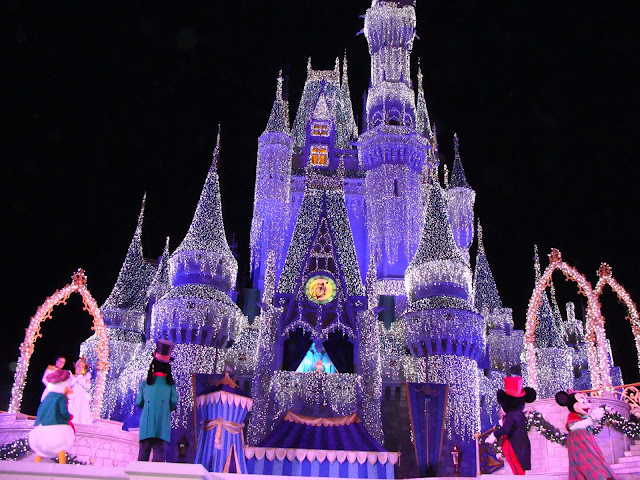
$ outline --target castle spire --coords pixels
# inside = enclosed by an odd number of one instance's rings
[[[154,277],[149,288],[149,292],[157,298],[159,298],[169,291],[171,287],[171,282],[169,272],[169,243],[170,239],[167,235],[164,248],[162,255],[159,260],[159,264]]]
[[[288,115],[288,110],[286,102],[283,98],[283,83],[282,70],[280,70],[277,78],[276,97],[274,101],[268,122],[264,132],[262,133],[283,133],[288,135],[290,132],[289,120]]]
[[[471,188],[467,180],[461,160],[459,152],[459,140],[456,132],[454,135],[454,160],[451,177],[451,187],[454,188],[458,187],[465,188]]]
[[[566,346],[556,325],[554,320],[547,293],[545,289],[542,293],[540,306],[536,312],[538,324],[535,330],[535,344],[536,348],[545,348],[564,347]],[[540,262],[537,245],[534,245],[534,260],[535,282],[537,284],[541,277],[541,273]]]
[[[147,290],[154,274],[155,268],[144,261],[141,238],[146,200],[146,192],[143,198],[136,228],[124,261],[115,284],[108,298],[101,307],[108,324],[115,324],[115,315],[108,314],[108,310],[127,310],[137,312],[144,312],[148,298]],[[114,322],[108,320],[114,315]],[[131,325],[132,330],[139,327]]]
[[[346,50],[343,59],[343,68],[340,89],[340,95],[342,115],[340,115],[342,118],[349,140],[356,138],[358,135],[358,128],[356,123],[351,100],[348,77],[348,64]]]
[[[486,255],[483,237],[483,232],[479,219],[478,222],[477,230],[478,246],[473,282],[473,287],[475,294],[475,306],[477,311],[481,311],[485,307],[492,311],[503,307],[501,299],[493,276]]]
[[[426,103],[423,86],[423,76],[420,64],[420,59],[418,59],[418,89],[416,103],[416,112],[415,119],[416,129],[419,133],[427,138],[431,138],[432,134],[429,116]]]
[[[222,214],[219,179],[217,169],[220,152],[220,128],[219,126],[212,164],[204,184],[203,188],[192,222],[184,239],[175,251],[173,256],[180,252],[198,250],[213,252],[223,255],[231,262],[237,264],[226,239]]]
[[[450,223],[449,224],[447,209],[447,200],[440,184],[437,181],[430,190],[428,202],[425,211],[425,221],[421,240],[417,251],[409,266],[411,268],[433,260],[451,260],[466,264],[466,263],[455,243]]]

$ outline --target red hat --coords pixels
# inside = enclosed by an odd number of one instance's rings
[[[504,390],[507,395],[514,397],[521,397],[525,396],[525,392],[522,388],[523,379],[521,377],[517,377],[513,376],[514,377],[504,377],[504,383],[505,387]]]
[[[174,343],[168,340],[160,339],[156,339],[156,351],[154,357],[159,361],[165,363],[169,363],[171,360],[171,353],[175,345]]]
[[[46,376],[46,381],[49,383],[56,384],[67,380],[70,376],[70,372],[67,370],[60,369],[55,371],[51,373]]]

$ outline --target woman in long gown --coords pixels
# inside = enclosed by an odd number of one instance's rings
[[[72,393],[70,396],[68,409],[73,416],[72,422],[75,424],[93,424],[93,419],[91,409],[91,402],[92,398],[89,392],[90,386],[90,372],[83,356],[75,364],[75,373],[73,377],[71,385]]]

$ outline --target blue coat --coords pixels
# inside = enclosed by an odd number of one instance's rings
[[[141,383],[138,395],[136,401],[137,406],[143,409],[140,418],[139,440],[143,440],[149,438],[157,438],[170,442],[171,426],[170,412],[176,409],[178,398],[177,390],[175,385],[167,385],[165,377],[157,376],[153,385],[148,385],[146,380]]]
[[[67,405],[67,399],[65,395],[61,393],[49,392],[45,397],[38,409],[34,426],[42,425],[46,426],[53,425],[62,425],[67,424],[70,419],[70,414]]]

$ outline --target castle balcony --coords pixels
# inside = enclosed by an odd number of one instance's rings
[[[360,137],[358,142],[359,158],[365,170],[371,170],[385,164],[406,165],[418,173],[422,172],[425,162],[431,162],[430,167],[436,167],[428,153],[431,147],[427,139],[417,134],[413,128],[397,125],[382,125],[375,129],[369,130]]]
[[[484,317],[470,310],[466,310],[447,308],[436,308],[427,310],[407,312],[404,318],[407,340],[407,345],[412,355],[416,357],[424,357],[428,355],[439,355],[444,354],[462,356],[478,361],[485,352],[486,341]]]

